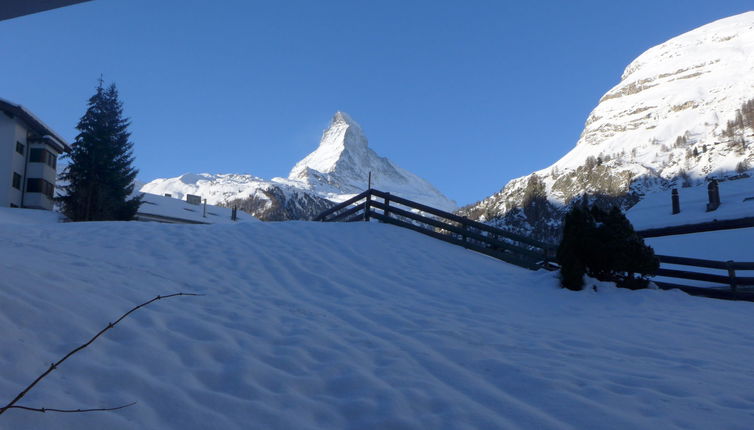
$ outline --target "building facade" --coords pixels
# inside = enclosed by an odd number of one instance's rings
[[[22,106],[0,99],[0,207],[19,207],[52,210],[57,172],[57,162],[59,155],[72,149],[65,141],[29,111]]]

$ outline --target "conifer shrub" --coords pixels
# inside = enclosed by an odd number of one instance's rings
[[[646,245],[636,233],[628,220],[619,208],[615,207],[606,212],[595,205],[589,210],[585,206],[575,205],[565,217],[563,235],[557,254],[561,267],[560,277],[562,287],[580,291],[583,287],[583,274],[602,281],[613,281],[620,287],[634,289],[645,288],[648,284],[647,278],[655,273],[659,267],[659,262],[652,248]]]

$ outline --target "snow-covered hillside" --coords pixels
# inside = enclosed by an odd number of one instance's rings
[[[367,138],[359,125],[343,112],[337,112],[324,132],[318,148],[294,166],[288,178],[274,178],[268,181],[252,175],[236,174],[186,174],[173,178],[156,179],[142,186],[140,191],[158,194],[168,194],[181,199],[187,194],[199,195],[207,199],[209,204],[222,204],[233,201],[259,218],[269,220],[308,219],[337,202],[345,200],[365,190],[368,184],[368,174],[372,171],[372,184],[375,188],[432,206],[451,211],[456,208],[456,204],[441,193],[428,182],[397,166],[386,158],[378,156],[368,145]]]
[[[172,225],[145,223],[105,222],[0,226],[0,324],[4,347],[0,351],[0,397],[4,404],[57,359],[125,311],[154,296],[178,291],[202,293],[206,296],[166,299],[138,311],[46,378],[21,401],[24,405],[62,408],[105,407],[136,401],[136,405],[119,411],[84,414],[43,414],[11,410],[0,416],[0,427],[11,429],[435,429],[567,429],[576,428],[749,429],[752,421],[754,374],[754,338],[750,326],[754,303],[721,301],[687,296],[677,291],[629,291],[603,287],[577,293],[558,289],[554,273],[528,271],[407,230],[378,223],[238,223],[230,225]]]
[[[714,22],[674,38],[645,52],[627,66],[618,84],[604,95],[587,119],[585,128],[575,147],[556,163],[531,175],[513,180],[498,193],[464,210],[474,218],[486,220],[502,216],[522,205],[531,191],[541,184],[541,193],[556,207],[584,194],[600,195],[611,198],[628,208],[646,193],[684,184],[699,184],[709,177],[735,174],[736,169],[750,169],[754,162],[754,129],[751,122],[745,120],[729,128],[728,123],[736,119],[745,102],[754,99],[754,11]]]
[[[720,182],[718,186],[721,202],[720,207],[713,211],[707,211],[707,204],[709,200],[707,185],[703,184],[694,187],[678,188],[681,213],[672,215],[671,190],[660,191],[646,194],[639,203],[625,213],[636,230],[640,230],[698,223],[754,217],[754,178],[750,177]],[[754,248],[750,259],[754,261]]]

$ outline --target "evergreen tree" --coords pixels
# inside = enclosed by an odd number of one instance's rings
[[[72,150],[66,157],[70,159],[70,163],[61,174],[59,179],[67,184],[61,188],[65,191],[58,199],[61,204],[63,213],[74,221],[129,220],[133,218],[141,203],[141,197],[130,197],[134,188],[134,180],[138,172],[133,166],[132,144],[128,130],[130,123],[128,119],[123,117],[123,109],[115,84],[105,88],[100,77],[95,94],[89,99],[87,111],[80,120],[77,126],[79,133],[72,145]]]
[[[588,242],[592,234],[593,230],[594,222],[589,213],[578,204],[575,204],[565,217],[564,223],[563,236],[557,251],[557,258],[561,268],[560,272],[561,284],[564,288],[576,291],[583,289],[583,277],[586,272],[586,263],[587,255],[590,245]]]
[[[647,276],[653,275],[659,267],[659,262],[651,247],[647,246],[636,233],[628,220],[619,208],[615,207],[607,212],[595,206],[588,210],[575,204],[565,218],[563,236],[558,251],[558,257],[561,267],[561,283],[564,288],[579,290],[583,287],[583,274],[600,280],[616,282],[618,286],[634,289],[647,287]]]

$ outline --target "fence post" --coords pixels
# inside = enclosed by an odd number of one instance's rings
[[[383,214],[385,217],[389,217],[390,199],[390,194],[391,193],[387,192],[384,198],[385,209],[384,210]]]
[[[370,214],[371,190],[367,190],[369,191],[366,196],[365,198],[364,217],[364,221],[369,221],[370,219]],[[370,173],[370,178],[371,176],[371,171]]]
[[[466,243],[468,238],[466,234],[468,228],[466,223],[462,223],[461,225],[463,230],[462,237],[463,242]],[[466,217],[464,216],[463,218],[465,219]]]
[[[731,290],[734,294],[735,293],[737,289],[735,273],[735,268],[734,270],[733,265],[734,261],[730,260],[726,262],[728,273]]]
[[[708,198],[709,202],[707,206],[707,212],[713,211],[717,209],[720,205],[719,187],[716,179],[712,179],[708,185]]]
[[[674,215],[680,213],[680,207],[679,194],[678,189],[674,188],[672,190],[672,214]]]

